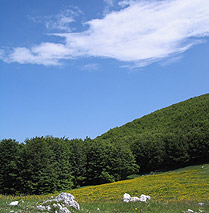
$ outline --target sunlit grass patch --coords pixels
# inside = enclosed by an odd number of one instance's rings
[[[130,180],[120,181],[113,183],[87,187],[68,191],[73,194],[79,202],[115,202],[121,201],[122,197],[124,193],[128,193],[132,196],[139,196],[142,194],[150,195],[153,200],[158,201],[170,202],[181,201],[208,201],[209,197],[209,165],[189,167],[188,169],[182,169],[164,173],[159,174],[149,175],[139,177]]]

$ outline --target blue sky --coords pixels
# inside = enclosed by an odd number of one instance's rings
[[[146,0],[87,0],[36,0],[32,1],[24,0],[0,0],[0,132],[0,139],[7,138],[14,138],[21,142],[27,138],[50,135],[58,137],[83,138],[87,136],[94,138],[110,129],[124,124],[135,119],[167,106],[209,92],[209,0]]]

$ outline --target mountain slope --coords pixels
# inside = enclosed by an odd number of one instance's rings
[[[169,169],[197,163],[209,162],[209,93],[201,96],[192,98],[188,100],[175,104],[157,111],[128,123],[120,127],[117,127],[96,138],[95,140],[114,143],[124,143],[129,144],[137,163],[141,168],[140,172]]]
[[[188,100],[178,103],[162,109],[154,112],[141,118],[137,119],[122,126],[110,130],[104,134],[98,137],[98,138],[102,139],[121,138],[128,136],[133,136],[146,133],[147,132],[153,133],[168,132],[175,132],[173,133],[182,132],[187,132],[194,128],[199,129],[209,129],[209,93],[201,96],[192,98]]]

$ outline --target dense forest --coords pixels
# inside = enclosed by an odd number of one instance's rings
[[[39,194],[65,190],[85,185],[101,184],[126,179],[128,175],[136,173],[145,173],[158,170],[161,171],[199,163],[209,163],[209,93],[171,106],[157,111],[119,127],[113,129],[93,140],[87,137],[84,140],[80,139],[56,138],[51,136],[26,139],[24,143],[20,143],[13,139],[4,139],[0,141],[0,194]]]
[[[50,136],[48,137],[37,137],[27,140],[23,143],[18,143],[17,141],[10,139],[5,139],[0,142],[0,194],[39,194],[65,190],[85,185],[106,183],[124,179],[129,175],[138,172],[138,167],[136,164],[133,154],[125,143],[123,144],[101,142],[94,141],[89,138],[84,140],[78,139],[69,140],[65,138],[55,138]]]

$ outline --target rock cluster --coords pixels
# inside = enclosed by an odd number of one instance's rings
[[[123,197],[122,201],[127,203],[130,202],[135,202],[139,201],[144,202],[148,202],[146,201],[151,199],[151,197],[143,194],[139,197],[132,197],[128,194],[126,192],[123,196]]]
[[[78,210],[80,210],[80,207],[78,203],[74,200],[74,196],[68,193],[60,193],[57,197],[53,198],[53,197],[48,200],[44,201],[42,205],[37,206],[38,209],[41,210],[45,210],[50,211],[52,209],[56,209],[56,211],[54,212],[65,213],[70,213],[70,212],[67,207],[73,207]]]

